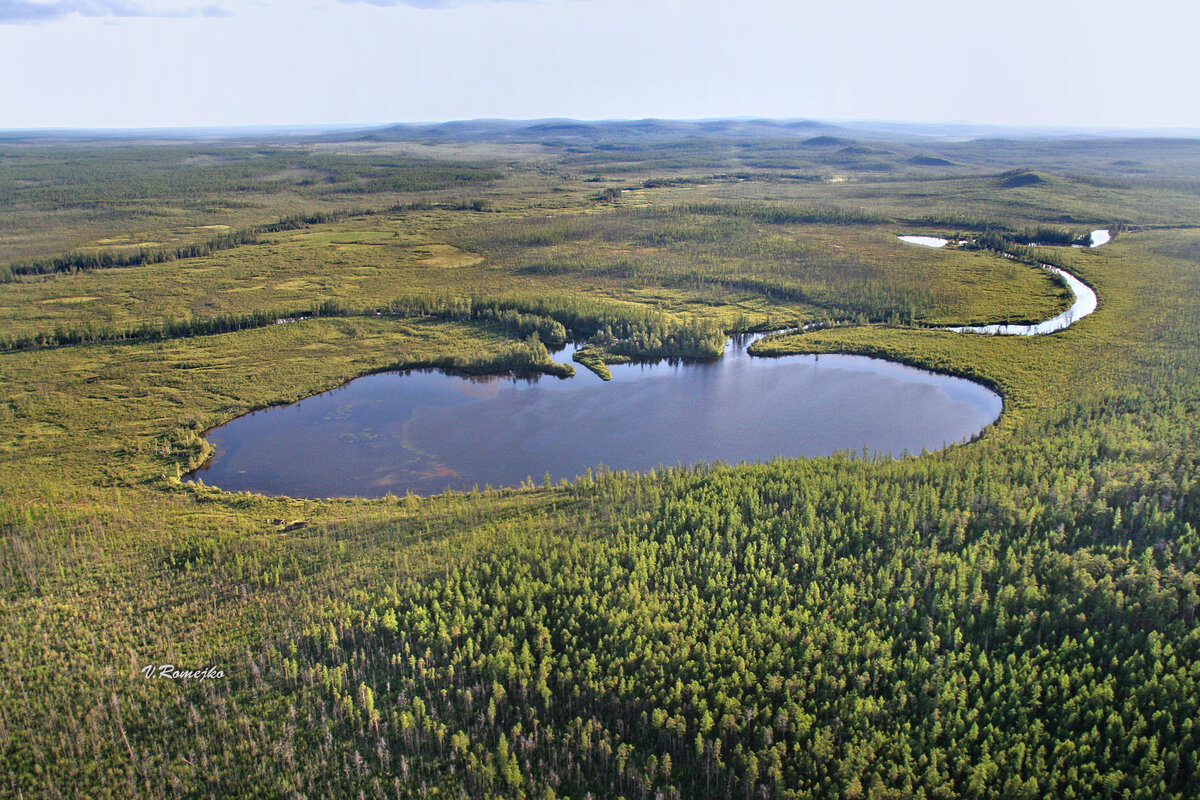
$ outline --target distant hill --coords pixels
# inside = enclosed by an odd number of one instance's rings
[[[891,151],[859,144],[854,144],[841,148],[838,152],[845,155],[876,155],[880,156],[893,155]]]
[[[907,161],[912,164],[924,166],[955,166],[956,162],[940,157],[923,155],[914,156]]]
[[[842,147],[855,144],[852,140],[830,135],[821,135],[805,140],[804,144],[809,146],[818,147]]]
[[[530,121],[480,120],[438,124],[399,124],[361,132],[359,138],[368,141],[409,141],[429,143],[473,141],[566,144],[573,142],[650,143],[677,141],[693,138],[732,138],[807,139],[816,134],[835,139],[831,134],[841,131],[841,127],[810,120],[787,120],[731,119],[687,121],[653,119],[635,120],[583,121],[564,119],[547,119]],[[848,139],[835,141],[841,145],[853,143]]]
[[[1018,188],[1041,184],[1046,182],[1045,178],[1037,172],[1025,170],[1008,172],[1001,176],[1001,186],[1005,188]]]

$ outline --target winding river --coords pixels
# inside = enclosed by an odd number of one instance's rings
[[[1097,295],[1091,287],[1066,270],[1042,263],[1041,268],[1055,275],[1065,283],[1074,295],[1074,301],[1068,309],[1055,317],[1036,324],[993,324],[970,326],[953,326],[944,330],[962,333],[975,333],[997,335],[1043,335],[1062,330],[1095,311],[1098,305]],[[950,241],[940,237],[905,235],[897,237],[907,243],[939,248],[947,245]],[[1110,232],[1106,229],[1091,231],[1088,247],[1098,247],[1110,241]]]

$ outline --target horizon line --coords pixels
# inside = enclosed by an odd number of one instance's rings
[[[1156,132],[1200,137],[1200,127],[1155,125],[1145,126],[1058,123],[1045,124],[982,122],[963,119],[936,121],[875,118],[780,117],[739,115],[707,117],[619,117],[597,118],[559,117],[481,117],[432,120],[365,122],[223,123],[109,126],[34,126],[0,127],[0,136],[15,134],[113,134],[205,132],[209,133],[264,132],[293,133],[309,131],[370,130],[398,127],[435,127],[467,123],[505,123],[509,124],[559,122],[593,125],[617,123],[645,123],[654,122],[692,124],[720,122],[799,123],[803,122],[836,126],[871,126],[884,125],[917,128],[965,128],[1071,132],[1114,132],[1152,134]]]

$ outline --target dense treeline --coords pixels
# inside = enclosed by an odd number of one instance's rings
[[[157,323],[146,323],[126,329],[116,329],[90,324],[83,328],[67,328],[59,326],[54,331],[17,337],[0,336],[0,350],[12,352],[24,350],[90,344],[169,339],[218,334],[264,327],[320,315],[319,308],[300,311],[259,311],[240,315],[226,314],[209,317],[190,317],[178,320],[168,320]]]
[[[1033,228],[1027,228],[1019,232],[1010,234],[1009,238],[1016,243],[1026,245],[1061,246],[1069,246],[1075,244],[1088,244],[1090,237],[1090,231],[1078,231],[1067,228],[1061,228],[1050,226],[1038,226]]]
[[[559,347],[567,341],[567,332],[561,323],[549,317],[524,313],[499,303],[473,303],[469,300],[444,300],[439,298],[420,296],[369,308],[354,308],[333,300],[326,300],[304,309],[282,310],[262,310],[240,315],[226,314],[208,317],[192,316],[184,319],[142,324],[128,329],[113,329],[91,325],[82,329],[57,328],[54,332],[18,337],[0,337],[0,350],[14,351],[38,348],[114,342],[171,339],[218,334],[302,321],[311,318],[391,315],[400,317],[417,316],[459,321],[476,321],[493,324],[507,333],[525,338],[535,333],[541,342]]]
[[[206,256],[212,253],[260,243],[264,234],[295,230],[313,225],[333,222],[355,215],[355,212],[334,211],[291,215],[271,223],[221,234],[202,242],[191,243],[172,248],[141,248],[131,251],[109,249],[70,253],[52,258],[9,265],[7,276],[10,281],[13,275],[41,274],[139,266]],[[0,274],[0,283],[4,276]]]
[[[406,366],[432,367],[468,374],[494,374],[508,372],[523,374],[545,373],[566,379],[574,375],[574,367],[554,360],[535,331],[520,341],[507,344],[498,352],[478,353],[470,355],[450,354]]]
[[[0,336],[0,352],[75,345],[171,339],[213,335],[301,321],[309,318],[370,316],[417,317],[486,324],[525,341],[522,347],[533,347],[532,363],[543,363],[548,359],[538,357],[537,347],[560,347],[572,339],[587,339],[604,353],[607,360],[670,358],[706,358],[720,355],[726,332],[715,324],[687,319],[677,320],[661,314],[642,312],[627,307],[607,309],[592,303],[473,298],[448,295],[419,295],[395,300],[380,306],[357,308],[329,299],[305,309],[263,310],[240,315],[228,314],[163,321],[117,330],[95,325],[17,337]]]
[[[876,224],[890,221],[886,216],[861,210],[832,207],[796,207],[787,205],[758,203],[692,203],[683,206],[681,210],[690,214],[714,215],[740,217],[771,224],[832,224],[843,225]]]
[[[604,354],[607,361],[629,358],[708,358],[720,355],[727,334],[721,327],[710,322],[687,319],[678,320],[665,315],[636,309],[628,306],[607,308],[602,304],[564,299],[552,300],[464,298],[449,296],[428,296],[396,301],[388,307],[395,314],[431,316],[458,321],[482,320],[495,322],[521,335],[537,334],[542,342],[555,346],[563,344],[569,339],[586,339]]]
[[[675,177],[657,177],[647,178],[642,181],[641,186],[646,189],[665,188],[690,185],[702,184],[711,180],[721,180],[727,176],[711,176],[705,177],[683,176]]]
[[[1006,254],[1020,261],[1034,265],[1045,264],[1070,270],[1070,260],[1060,254],[1042,247],[1022,243],[1008,234],[989,230],[970,241],[969,247],[987,249]]]
[[[695,321],[673,322],[664,320],[617,320],[607,322],[587,340],[592,347],[584,359],[593,360],[598,356],[607,363],[632,359],[715,358],[721,354],[725,340],[725,331],[711,322]]]
[[[536,334],[542,343],[555,347],[564,346],[571,334],[564,322],[545,311],[543,306],[517,300],[504,300],[430,294],[393,300],[385,308],[386,313],[398,316],[418,316],[457,321],[480,321],[495,324],[512,334],[524,337]]]
[[[467,211],[488,212],[495,211],[492,201],[482,198],[472,198],[440,202],[435,202],[424,200],[411,202],[392,206],[388,210],[392,212],[400,212],[441,209]]]

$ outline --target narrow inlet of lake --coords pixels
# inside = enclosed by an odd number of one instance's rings
[[[777,457],[820,456],[846,450],[897,455],[936,449],[967,440],[996,420],[1002,409],[1001,397],[977,383],[876,359],[842,355],[754,358],[745,351],[751,337],[731,340],[723,357],[712,361],[614,365],[609,383],[578,366],[576,378],[467,378],[431,370],[377,373],[302,401],[245,415],[205,434],[216,450],[212,461],[188,477],[227,490],[316,498],[470,490],[473,486],[514,487],[527,480],[574,478],[595,467],[643,471],[657,466],[706,462],[762,462]],[[572,348],[555,358],[569,362]]]

